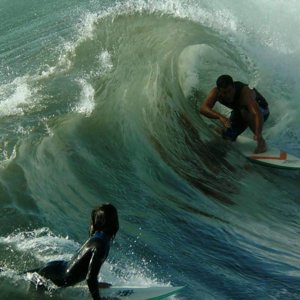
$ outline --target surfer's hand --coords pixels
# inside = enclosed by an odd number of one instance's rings
[[[111,287],[111,284],[104,282],[99,282],[98,285],[99,288],[107,288]]]
[[[229,128],[231,127],[231,123],[229,119],[223,116],[221,116],[220,115],[219,120],[223,125],[225,128]]]

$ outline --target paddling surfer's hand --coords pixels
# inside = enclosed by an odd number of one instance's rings
[[[229,119],[223,116],[221,116],[220,115],[219,120],[223,125],[225,128],[229,128],[231,127],[231,123]]]
[[[107,288],[111,287],[111,284],[104,282],[99,282],[98,285],[99,288]]]

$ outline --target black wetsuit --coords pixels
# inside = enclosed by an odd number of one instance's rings
[[[235,91],[234,100],[230,103],[224,101],[218,94],[217,100],[222,104],[232,110],[230,117],[231,127],[224,130],[223,135],[224,139],[229,139],[233,141],[236,140],[237,136],[241,134],[249,125],[244,121],[242,117],[241,110],[246,108],[240,105],[240,99],[243,88],[248,85],[239,81],[234,82]],[[270,113],[269,112],[268,103],[264,97],[254,88],[256,95],[255,101],[256,100],[258,104],[264,120],[265,122],[268,118]]]
[[[35,271],[42,276],[50,280],[58,286],[63,287],[74,285],[86,279],[91,294],[93,299],[97,300],[101,299],[99,294],[98,281],[97,277],[101,267],[108,255],[110,247],[110,239],[104,232],[96,232],[93,236],[89,238],[79,250],[72,258],[70,261],[53,261],[49,263],[44,267]]]

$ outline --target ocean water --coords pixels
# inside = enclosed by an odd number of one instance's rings
[[[12,1],[0,0],[0,299],[91,299],[86,288],[58,290],[41,293],[30,287],[28,276],[19,275],[23,270],[34,268],[56,259],[69,259],[87,236],[91,208],[101,203],[110,202],[118,207],[121,227],[98,279],[117,285],[151,286],[164,285],[184,285],[185,289],[172,299],[300,299],[300,173],[251,165],[230,144],[218,139],[197,109],[219,74],[230,73],[235,80],[242,80],[257,88],[270,103],[271,115],[263,131],[268,144],[300,156],[299,106],[300,82],[299,1],[263,0],[236,1],[232,0],[144,0],[118,1],[42,0]]]

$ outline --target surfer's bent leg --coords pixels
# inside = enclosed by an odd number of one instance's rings
[[[44,267],[38,270],[37,273],[47,279],[49,279],[55,284],[58,286],[65,286],[66,284],[65,277],[67,266],[67,262],[65,261],[53,261],[49,263]]]

